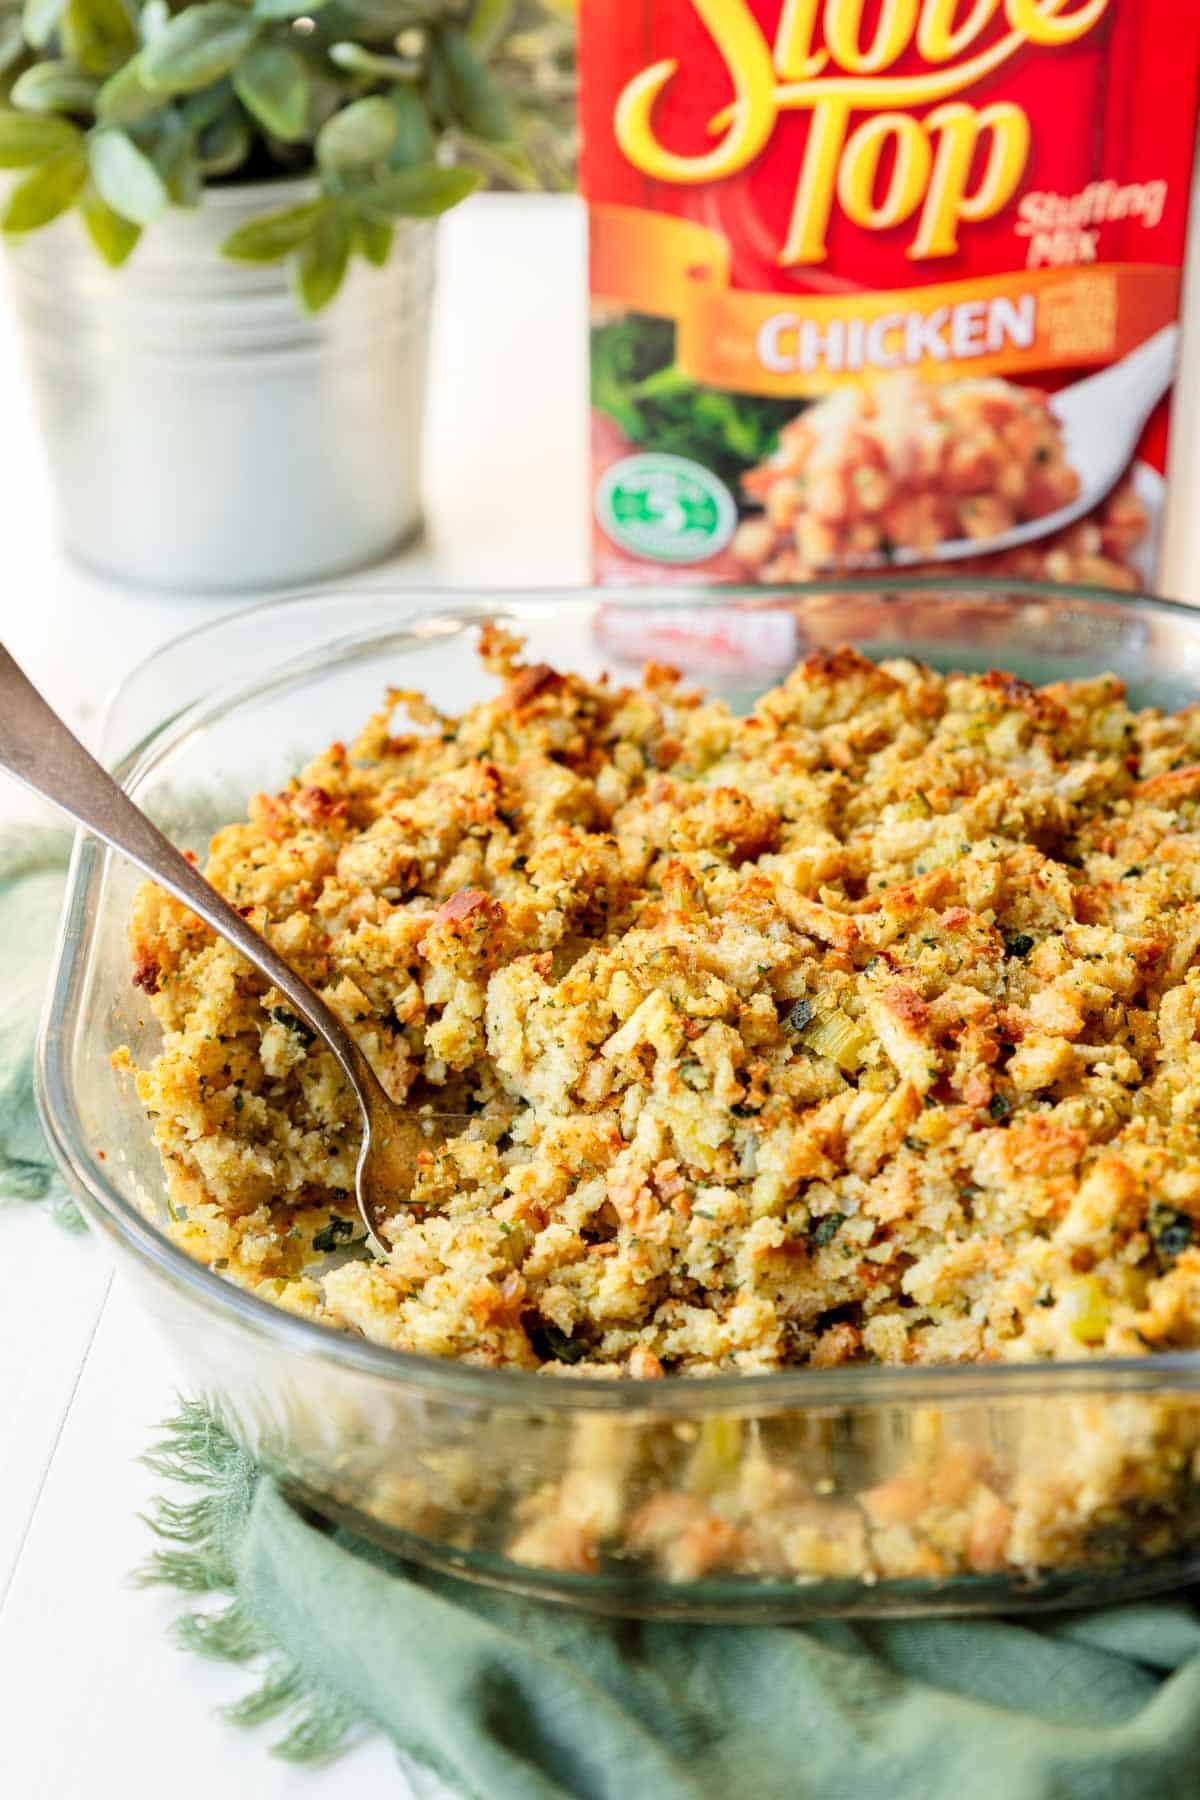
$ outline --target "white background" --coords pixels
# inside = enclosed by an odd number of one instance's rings
[[[243,1690],[244,1676],[177,1651],[168,1637],[173,1598],[132,1587],[128,1577],[151,1547],[139,1516],[157,1485],[137,1461],[174,1405],[175,1382],[161,1345],[111,1275],[97,1243],[67,1236],[37,1207],[0,1209],[0,1594],[0,1795],[5,1800],[138,1800],[151,1795],[190,1800],[254,1794],[256,1800],[334,1800],[435,1791],[422,1777],[413,1785],[378,1738],[324,1770],[295,1770],[268,1757],[266,1733],[249,1734],[223,1722],[215,1710]],[[430,529],[426,544],[360,583],[518,586],[581,582],[587,569],[582,217],[573,201],[505,198],[470,202],[444,226],[427,477]],[[107,693],[125,672],[165,639],[227,609],[232,602],[157,596],[114,588],[66,563],[55,547],[46,481],[6,292],[0,294],[0,468],[6,575],[0,595],[0,635],[49,697],[85,737],[93,734]],[[1196,373],[1177,430],[1177,491],[1163,587],[1200,601],[1195,492],[1200,333],[1195,334]],[[18,814],[17,791],[0,784],[0,820]]]

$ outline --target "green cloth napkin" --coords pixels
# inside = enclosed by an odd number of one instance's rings
[[[261,1683],[231,1714],[249,1723],[292,1709],[295,1721],[279,1749],[299,1761],[330,1753],[356,1720],[370,1722],[472,1800],[841,1800],[886,1796],[894,1800],[1193,1800],[1200,1788],[1200,1619],[1189,1604],[1162,1602],[1077,1616],[1039,1627],[985,1620],[813,1625],[801,1628],[603,1622],[422,1572],[301,1516],[202,1408],[191,1405],[173,1422],[151,1465],[196,1492],[191,1504],[166,1501],[151,1520],[174,1543],[152,1562],[144,1578],[228,1596],[223,1606],[183,1615],[182,1641],[207,1656],[266,1659]]]
[[[33,827],[11,841],[0,840],[0,1200],[55,1198],[65,1224],[83,1223],[75,1206],[62,1195],[42,1138],[33,1097],[33,1051],[63,894],[64,874],[72,840],[67,833]]]
[[[801,1628],[603,1622],[426,1574],[301,1514],[201,1406],[186,1405],[146,1461],[171,1484],[149,1521],[164,1542],[141,1578],[204,1597],[178,1619],[180,1639],[195,1652],[255,1668],[255,1686],[228,1710],[240,1722],[287,1721],[277,1752],[302,1762],[333,1754],[357,1729],[372,1725],[471,1800],[956,1800],[1191,1800],[1200,1794],[1200,1614],[1184,1600],[1128,1606],[1032,1626],[1000,1620],[822,1624]],[[0,852],[0,1195],[38,1197],[54,1187],[30,1091],[32,1043],[61,891],[61,843],[38,839],[20,862]]]

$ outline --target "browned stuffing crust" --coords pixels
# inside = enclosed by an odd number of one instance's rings
[[[1200,1344],[1200,965],[1200,713],[1132,712],[1115,678],[1033,688],[1007,674],[942,677],[910,661],[876,667],[849,650],[812,656],[740,719],[656,667],[628,690],[521,663],[517,644],[491,628],[483,648],[501,691],[455,720],[400,692],[348,748],[337,743],[214,839],[206,872],[346,1020],[395,1100],[474,1115],[470,1127],[422,1159],[412,1209],[392,1222],[386,1261],[367,1257],[352,1199],[357,1114],[334,1065],[275,994],[178,902],[144,887],[132,923],[134,976],[163,1028],[162,1053],[136,1078],[167,1169],[177,1242],[239,1282],[293,1310],[388,1345],[495,1366],[570,1365],[644,1377],[732,1369],[1125,1355]],[[392,734],[400,706],[413,729]]]

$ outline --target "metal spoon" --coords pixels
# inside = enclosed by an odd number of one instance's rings
[[[356,1169],[356,1200],[374,1246],[384,1254],[378,1229],[410,1202],[417,1155],[432,1142],[426,1128],[467,1121],[458,1115],[442,1114],[430,1120],[401,1112],[389,1099],[361,1049],[331,1009],[163,835],[84,748],[30,682],[8,652],[0,644],[0,766],[124,856],[206,922],[277,988],[309,1027],[330,1049],[356,1096],[362,1116],[363,1138]]]

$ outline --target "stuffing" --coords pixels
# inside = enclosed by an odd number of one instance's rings
[[[162,1027],[161,1051],[134,1079],[163,1157],[177,1243],[275,1304],[383,1345],[492,1367],[656,1379],[728,1371],[1119,1357],[1200,1346],[1200,715],[1134,711],[1112,677],[1033,688],[1006,673],[941,675],[905,659],[874,666],[849,650],[812,655],[741,718],[657,668],[630,689],[522,663],[519,644],[488,627],[483,649],[498,694],[455,719],[396,694],[349,747],[336,746],[214,838],[205,874],[341,1014],[397,1105],[466,1118],[419,1160],[410,1206],[388,1224],[380,1256],[368,1250],[353,1198],[357,1110],[334,1062],[269,986],[183,906],[146,885],[131,917],[131,977]],[[949,1498],[942,1455],[907,1460],[862,1510],[839,1501],[837,1532],[819,1543],[820,1494],[799,1488],[757,1523],[745,1466],[709,1445],[674,1509],[650,1507],[629,1521],[631,1540],[678,1571],[730,1564],[897,1574],[994,1569],[1059,1540],[1063,1514],[973,1450]],[[570,1506],[521,1520],[528,1555],[590,1567],[605,1501],[579,1477]],[[1076,1543],[1114,1492],[1098,1474],[1095,1504],[1077,1515]]]

